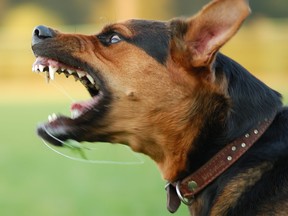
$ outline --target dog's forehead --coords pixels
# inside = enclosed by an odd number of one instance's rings
[[[126,32],[128,37],[126,41],[142,49],[149,55],[162,64],[165,64],[168,55],[170,38],[171,38],[169,28],[166,22],[157,21],[151,20],[139,20],[133,19],[122,23],[117,23],[108,27],[109,28],[113,28],[113,27],[122,29],[122,31]]]
[[[168,29],[167,24],[168,23],[155,20],[146,20],[134,19],[130,19],[132,20],[128,20],[122,24],[128,27],[126,28],[132,29],[130,30],[136,34],[145,33],[151,32],[157,34],[163,34],[167,33]]]
[[[129,28],[131,29],[134,34],[134,38],[130,41],[135,45],[145,50],[146,54],[147,53],[163,65],[166,61],[168,55],[170,38],[170,31],[165,22],[156,21],[142,20],[130,20],[128,23]]]

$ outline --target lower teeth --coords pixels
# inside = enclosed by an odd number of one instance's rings
[[[71,110],[71,118],[73,119],[78,118],[81,114],[81,112],[79,110],[75,109],[73,110]]]
[[[56,120],[57,119],[57,115],[54,113],[48,116],[48,121],[51,122]]]

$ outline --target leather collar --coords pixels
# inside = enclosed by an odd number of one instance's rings
[[[175,182],[169,182],[165,187],[167,194],[167,209],[172,213],[177,211],[181,203],[181,201],[185,204],[189,206],[192,204],[195,195],[196,195],[223,173],[237,161],[246,151],[252,147],[255,142],[259,139],[268,128],[271,124],[275,117],[273,114],[273,117],[268,119],[268,118],[258,124],[258,125],[243,136],[235,140],[229,144],[221,150],[215,155],[206,163],[192,174],[182,180]]]

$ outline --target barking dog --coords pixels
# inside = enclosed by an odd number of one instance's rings
[[[166,187],[168,195],[168,210],[175,213],[181,201],[188,205],[192,215],[203,216],[212,215],[216,216],[231,215],[288,215],[288,110],[282,106],[281,95],[268,87],[249,73],[243,67],[219,52],[220,48],[235,34],[250,11],[246,0],[214,0],[193,17],[174,19],[167,22],[140,20],[131,20],[106,26],[101,32],[95,35],[65,34],[44,26],[39,26],[34,29],[32,41],[32,49],[37,58],[33,66],[34,71],[46,72],[47,79],[54,79],[55,73],[73,76],[81,81],[91,95],[91,100],[72,104],[73,117],[59,116],[50,117],[49,122],[41,124],[37,130],[41,137],[55,145],[61,145],[60,140],[74,139],[80,141],[120,143],[130,146],[134,151],[143,153],[151,157],[157,164],[164,178],[169,182]]]

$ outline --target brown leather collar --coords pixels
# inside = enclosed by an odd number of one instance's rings
[[[242,137],[235,140],[224,148],[214,156],[205,164],[196,171],[184,179],[183,180],[167,184],[165,188],[167,192],[167,209],[172,213],[176,212],[182,202],[187,205],[191,205],[193,201],[195,195],[201,191],[209,184],[213,181],[224,172],[242,156],[248,149],[252,147],[254,143],[258,140],[271,124],[275,116],[271,117],[273,118],[268,118],[261,122],[253,129],[247,133]]]

